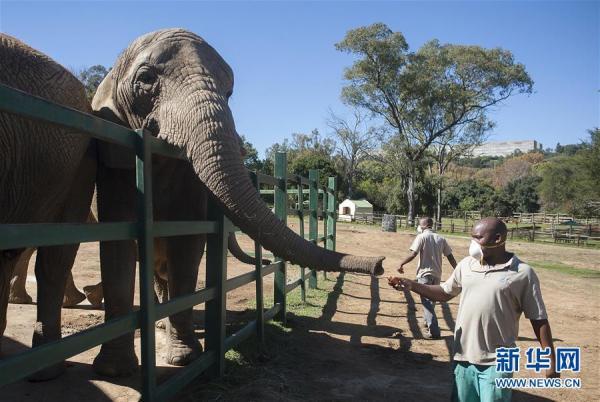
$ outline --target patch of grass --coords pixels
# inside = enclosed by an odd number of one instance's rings
[[[240,366],[248,364],[247,360],[245,358],[241,353],[234,349],[231,349],[226,352],[225,357],[225,359],[229,362],[227,363],[234,364]]]
[[[534,269],[539,268],[550,270],[564,274],[585,278],[600,279],[600,271],[584,268],[577,268],[564,264],[555,262],[541,261],[531,261],[530,264]]]
[[[308,277],[306,281],[306,303],[301,300],[301,289],[298,287],[287,294],[287,311],[299,316],[303,316],[315,318],[321,316],[323,308],[327,302],[327,299],[335,284],[335,280],[327,279],[323,279],[323,274],[318,271],[318,284],[316,289],[309,289]],[[272,294],[265,294],[263,300],[263,304],[266,310],[273,306],[274,299]],[[252,299],[247,301],[246,308],[253,311],[256,307],[256,300]],[[288,277],[296,278],[294,265],[288,268]]]

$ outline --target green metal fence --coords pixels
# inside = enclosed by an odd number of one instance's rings
[[[183,159],[180,150],[153,137],[143,130],[131,130],[93,116],[61,106],[0,84],[0,111],[73,129],[98,139],[133,148],[136,154],[137,222],[85,224],[0,224],[0,250],[8,249],[101,241],[134,239],[138,241],[140,260],[140,309],[95,327],[7,358],[0,361],[0,387],[23,378],[43,368],[60,362],[112,339],[139,329],[141,333],[141,398],[146,401],[163,400],[172,395],[204,371],[218,377],[224,373],[225,352],[255,334],[260,344],[264,344],[264,323],[272,318],[285,322],[287,293],[300,286],[303,300],[305,296],[305,280],[310,277],[310,287],[316,287],[316,275],[313,270],[307,275],[302,267],[300,278],[288,283],[286,263],[279,259],[267,266],[261,265],[262,247],[255,241],[255,270],[227,280],[227,234],[236,229],[218,208],[213,205],[209,206],[209,221],[172,222],[154,221],[152,215],[152,153]],[[304,237],[304,215],[309,212],[309,240],[335,250],[336,192],[336,178],[329,178],[328,186],[320,186],[317,171],[311,171],[309,178],[287,175],[286,155],[278,152],[275,163],[275,177],[257,173],[250,173],[258,191],[262,185],[273,186],[274,192],[276,215],[286,223],[288,214],[288,198],[290,193],[298,194],[299,206],[294,212],[300,219],[300,234]],[[207,234],[206,288],[161,304],[155,304],[153,289],[153,238],[185,235]],[[156,381],[155,340],[155,322],[167,316],[205,302],[205,350],[202,356],[159,385]],[[226,292],[256,281],[256,318],[234,334],[226,337]],[[263,276],[274,273],[274,305],[265,311],[264,307]],[[318,217],[324,219],[324,236],[318,236]],[[307,212],[303,207],[305,192],[307,186],[310,206]],[[324,213],[318,212],[318,198],[322,194]],[[288,189],[288,184],[294,185],[295,189]]]

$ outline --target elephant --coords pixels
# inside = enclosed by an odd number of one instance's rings
[[[242,161],[239,139],[228,103],[233,90],[233,72],[220,55],[202,38],[191,32],[177,28],[151,32],[136,39],[121,53],[110,72],[101,83],[92,101],[93,112],[98,116],[130,128],[144,128],[149,134],[183,150],[185,161],[153,155],[153,216],[156,221],[207,220],[207,200],[217,205],[236,226],[281,259],[316,270],[358,272],[379,275],[383,273],[383,257],[360,257],[327,250],[300,237],[275,216],[256,192]],[[99,222],[136,220],[134,159],[132,151],[117,145],[98,142],[99,161],[97,181]],[[135,258],[134,241],[112,241],[100,243],[101,270],[105,301],[105,319],[109,320],[132,311]],[[206,239],[206,235],[168,237],[165,242],[168,271],[169,298],[193,293]],[[168,317],[166,362],[175,365],[186,365],[199,356],[201,348],[192,328],[192,308]],[[114,376],[128,375],[137,369],[138,362],[133,345],[133,332],[103,344],[93,363],[95,371],[101,375]]]
[[[33,302],[31,297],[27,292],[25,286],[29,262],[36,248],[27,248],[20,256],[14,270],[12,278],[10,282],[9,299],[9,303],[16,304],[30,304]],[[63,298],[62,307],[73,307],[86,299],[86,294],[79,291],[75,285],[72,274],[69,272],[67,279]],[[96,222],[95,215],[90,210],[87,221],[90,222]]]
[[[22,253],[16,265],[10,284],[10,288],[9,303],[16,304],[32,304],[32,297],[27,293],[25,286],[27,275],[27,271],[30,259],[35,249],[29,248]],[[62,307],[72,307],[78,304],[87,298],[92,306],[100,306],[103,298],[103,291],[101,282],[94,285],[83,286],[84,293],[80,292],[75,285],[72,274],[69,273],[66,284]],[[167,277],[166,260],[163,243],[158,238],[155,242],[155,290],[157,297],[162,302],[166,301],[168,290],[166,286]],[[255,258],[245,253],[241,248],[238,243],[234,233],[233,232],[228,235],[228,249],[232,255],[243,263],[254,265],[256,262]],[[90,212],[90,217],[87,222],[96,222],[94,214]],[[272,262],[267,259],[262,259],[262,265],[268,265]]]
[[[33,248],[28,248],[20,255],[15,267],[12,278],[10,282],[9,297],[8,302],[14,304],[30,304],[33,302],[31,297],[27,292],[25,286],[27,275],[27,271],[30,259],[35,249]],[[78,290],[73,280],[71,273],[69,271],[65,286],[65,290],[62,303],[62,307],[73,307],[86,299],[86,295]]]
[[[0,111],[0,223],[6,224],[21,223],[83,223],[87,219],[94,187],[97,166],[95,142],[88,137],[72,130],[6,113]],[[83,86],[71,73],[47,56],[8,35],[0,34],[0,83],[65,106],[87,113],[92,111]],[[79,244],[59,245],[38,247],[35,268],[37,284],[37,315],[32,340],[33,347],[61,338],[60,316],[65,287]],[[0,250],[0,340],[4,334],[11,279],[16,265],[24,258],[28,259],[27,249]],[[64,370],[64,365],[60,364],[41,370],[33,379],[45,379],[54,377]]]

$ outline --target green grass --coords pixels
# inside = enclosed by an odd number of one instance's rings
[[[600,271],[586,268],[577,268],[564,264],[555,262],[541,261],[531,261],[530,264],[534,269],[540,268],[557,272],[564,274],[585,278],[600,279]]]
[[[306,303],[301,300],[300,286],[287,294],[287,311],[296,315],[316,318],[322,314],[322,310],[326,303],[329,295],[333,288],[335,281],[329,279],[324,281],[321,271],[318,274],[318,289],[310,289],[308,283],[308,278],[306,281]],[[267,308],[273,306],[273,295],[264,295],[264,306]],[[256,300],[248,300],[247,309],[255,309],[256,304]],[[288,266],[288,275],[295,278],[294,272]],[[279,325],[277,322],[273,325]]]

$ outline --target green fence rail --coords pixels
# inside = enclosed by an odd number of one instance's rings
[[[256,242],[254,252],[257,263],[252,271],[227,280],[227,234],[236,229],[218,208],[213,205],[209,207],[209,221],[177,222],[156,222],[152,216],[152,153],[183,159],[181,150],[159,140],[142,130],[132,130],[96,117],[59,105],[0,84],[0,111],[67,127],[100,140],[119,144],[135,149],[138,222],[84,224],[0,224],[0,250],[9,249],[114,240],[137,239],[139,252],[140,309],[109,321],[98,326],[34,348],[28,351],[0,360],[0,387],[24,378],[43,368],[53,365],[112,339],[139,329],[141,333],[141,394],[144,401],[164,400],[175,393],[203,372],[216,376],[223,375],[225,364],[225,352],[253,335],[257,335],[259,347],[264,343],[264,324],[273,318],[285,323],[287,293],[300,286],[303,301],[306,293],[305,281],[310,276],[311,287],[316,287],[316,275],[313,271],[307,276],[303,267],[299,278],[288,283],[286,263],[280,259],[269,265],[262,266],[262,246]],[[327,186],[320,186],[317,171],[311,171],[309,178],[287,175],[286,155],[278,152],[275,163],[275,177],[257,173],[250,173],[257,190],[266,185],[272,186],[275,200],[275,213],[282,221],[287,222],[289,195],[296,194],[299,200],[296,214],[299,218],[300,235],[305,237],[303,200],[307,191],[310,202],[309,215],[309,240],[318,243],[329,249],[335,249],[336,193],[336,180],[331,176]],[[153,238],[185,235],[207,234],[206,288],[161,304],[155,304],[153,289]],[[205,302],[205,352],[196,360],[159,385],[156,381],[155,342],[155,322],[170,315]],[[238,331],[228,336],[225,329],[226,299],[227,292],[256,281],[256,318]],[[267,311],[264,307],[263,277],[274,273],[274,304]],[[324,220],[324,236],[318,237],[318,217]],[[323,214],[318,211],[318,195],[322,195]],[[290,184],[296,188],[287,189]]]

